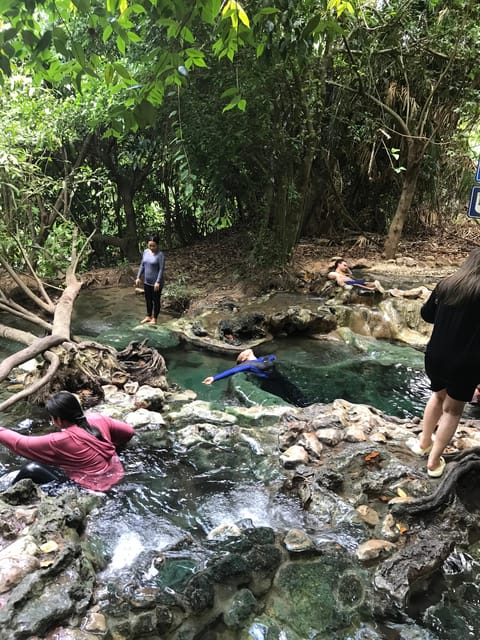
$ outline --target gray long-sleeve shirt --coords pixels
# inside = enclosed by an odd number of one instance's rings
[[[140,279],[143,275],[143,282],[148,285],[153,286],[158,282],[162,288],[163,287],[164,275],[164,268],[165,260],[163,252],[159,251],[156,253],[152,253],[151,249],[145,249],[142,258],[136,279]]]

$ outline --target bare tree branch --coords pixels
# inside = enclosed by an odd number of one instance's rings
[[[0,292],[0,309],[1,309],[15,316],[26,320],[50,332],[53,326],[49,322],[44,320],[37,315],[8,299],[4,296],[3,292]]]
[[[28,256],[23,246],[17,237],[15,237],[15,241],[21,252],[24,260],[30,271],[30,272],[36,283],[39,291],[41,295],[45,301],[48,305],[54,307],[54,304],[45,289],[42,281],[41,281],[32,265]]]
[[[390,115],[391,115],[398,124],[401,130],[405,136],[410,137],[414,137],[407,124],[400,115],[388,106],[385,102],[366,92],[359,92],[373,102],[379,106]],[[330,85],[335,86],[342,89],[355,94],[359,93],[357,89],[329,80],[325,82]]]
[[[6,262],[0,254],[0,263],[23,292],[40,308],[50,314],[54,314],[55,306],[50,300],[50,303],[47,303],[36,295],[23,281],[16,273],[13,269],[8,262]]]
[[[54,375],[60,366],[60,360],[58,356],[52,352],[47,351],[42,355],[51,363],[45,375],[37,380],[28,387],[15,394],[0,404],[0,412],[8,408],[20,400],[30,396],[44,386]]]
[[[0,337],[3,338],[26,345],[30,345],[34,343],[38,338],[32,333],[13,328],[4,324],[0,324]]]
[[[0,381],[4,380],[12,369],[30,360],[40,354],[65,341],[61,336],[55,336],[51,335],[37,340],[32,344],[24,349],[4,359],[0,366]]]

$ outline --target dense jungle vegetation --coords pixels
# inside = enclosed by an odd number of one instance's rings
[[[417,233],[465,215],[478,151],[471,148],[478,139],[480,68],[480,3],[467,0],[27,0],[0,0],[1,129],[0,146],[0,260],[4,267],[22,270],[29,261],[43,278],[54,276],[69,264],[73,242],[80,269],[135,261],[149,231],[160,231],[163,248],[186,246],[217,230],[240,227],[249,231],[251,242],[244,252],[259,265],[286,262],[300,237],[348,233],[381,234],[387,258],[393,256],[403,233]]]

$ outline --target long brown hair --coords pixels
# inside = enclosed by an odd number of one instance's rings
[[[474,302],[480,302],[480,246],[471,251],[469,255],[457,271],[440,282],[437,288],[438,301],[450,306],[459,307]]]

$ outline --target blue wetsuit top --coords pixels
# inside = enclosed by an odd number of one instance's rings
[[[268,374],[264,369],[267,363],[267,369],[271,367],[275,358],[274,354],[264,357],[246,361],[230,369],[224,371],[214,376],[212,380],[217,381],[241,372],[250,373],[262,378],[269,378]]]

